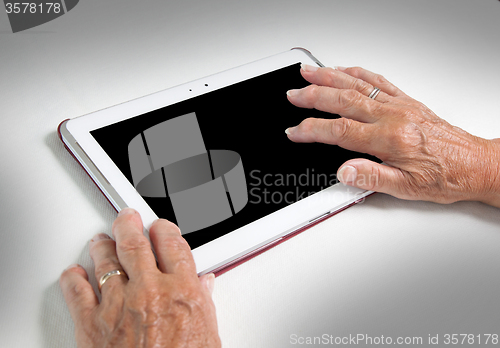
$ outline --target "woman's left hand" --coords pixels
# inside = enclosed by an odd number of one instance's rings
[[[157,220],[150,229],[150,237],[158,257],[158,266],[152,252],[150,243],[144,235],[141,218],[135,210],[127,208],[122,210],[113,225],[112,231],[117,243],[105,234],[97,234],[90,243],[90,253],[95,265],[95,272],[98,282],[104,274],[114,270],[125,271],[128,276],[120,275],[110,277],[102,286],[102,299],[100,303],[89,282],[86,271],[79,265],[72,265],[62,273],[60,280],[60,285],[75,325],[76,341],[80,347],[220,347],[214,304],[211,298],[214,278],[213,274],[198,277],[189,245],[181,235],[177,226],[166,220]]]

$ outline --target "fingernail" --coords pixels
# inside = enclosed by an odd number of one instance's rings
[[[289,135],[293,133],[296,127],[289,127],[291,128],[287,128],[285,131],[286,134]]]
[[[72,268],[82,267],[78,264],[72,264],[68,266],[65,270],[68,270]]]
[[[286,92],[287,96],[292,97],[296,96],[297,95],[299,90],[297,89],[291,89],[293,90],[289,90]]]
[[[100,240],[109,239],[111,238],[105,233],[99,233],[95,235],[94,236],[91,240],[91,242],[96,242]]]
[[[301,69],[307,72],[314,72],[318,70],[320,68],[318,67],[313,66],[306,64],[302,63],[301,65]]]
[[[210,294],[212,295],[214,289],[215,281],[215,277],[214,273],[209,273],[207,277],[207,283]]]
[[[346,165],[341,168],[338,172],[338,178],[341,182],[346,184],[348,183],[352,183],[356,180],[357,172],[356,168],[352,166]]]
[[[343,71],[344,71],[348,68],[341,66],[336,66],[334,67],[336,70]]]
[[[128,215],[130,214],[134,214],[137,212],[133,209],[128,207],[123,209],[118,213],[118,216]]]

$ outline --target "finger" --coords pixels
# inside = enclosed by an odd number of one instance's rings
[[[377,163],[364,159],[354,159],[348,161],[341,166],[338,171],[337,176],[341,182],[347,185],[352,186],[371,191],[386,193],[399,198],[407,198],[403,189],[405,186],[406,178],[404,174],[400,169]]]
[[[95,266],[95,275],[98,283],[103,275],[111,271],[116,270],[124,271],[118,260],[116,249],[116,243],[106,234],[102,233],[94,236],[90,243],[90,255],[94,262]],[[127,283],[128,279],[123,275],[118,276],[113,276],[108,279],[102,287],[101,292],[105,298],[105,293],[110,291],[116,294],[121,292],[116,291],[116,287],[122,287]]]
[[[140,276],[143,272],[153,272],[158,271],[155,259],[151,249],[151,245],[143,233],[142,221],[138,212],[130,208],[124,208],[118,215],[112,226],[112,231],[116,241],[116,247],[118,259],[120,263],[130,279]]]
[[[86,319],[94,308],[98,305],[98,299],[91,285],[88,281],[88,276],[85,270],[80,266],[75,264],[68,267],[62,274],[60,278],[59,283],[72,318],[75,324],[78,325],[87,321]]]
[[[360,67],[353,67],[347,68],[341,67],[337,67],[337,69],[351,76],[365,81],[376,87],[380,88],[381,90],[391,96],[398,97],[406,97],[407,95],[398,88],[391,83],[384,77],[382,75],[376,74]]]
[[[335,114],[362,122],[374,122],[378,120],[383,111],[384,104],[376,101],[363,95],[359,92],[351,89],[339,89],[315,85],[310,85],[304,88],[291,90],[287,91],[288,100],[296,106],[306,108],[311,108]]]
[[[350,89],[355,90],[368,97],[375,87],[370,83],[361,79],[351,76],[341,71],[330,68],[320,68],[304,64],[301,64],[301,74],[310,83],[323,86],[333,87],[339,89]],[[376,98],[377,102],[388,102],[391,100],[391,96],[384,92],[380,92]]]
[[[368,153],[376,155],[379,146],[377,141],[372,141],[377,138],[376,132],[377,126],[370,124],[362,123],[345,118],[333,119],[334,120],[324,119],[309,118],[304,120],[296,127],[289,128],[285,131],[288,135],[289,139],[295,142],[303,142],[307,143],[314,142],[318,142],[327,144],[338,145],[346,149],[354,151]]]
[[[196,268],[190,247],[186,241],[181,235],[179,228],[175,224],[164,219],[159,219],[153,223],[149,231],[149,235],[152,243],[155,249],[158,261],[158,265],[161,271],[165,273],[180,274],[187,276],[197,277]]]
[[[201,284],[207,294],[211,297],[213,293],[215,282],[215,276],[213,273],[209,273],[204,275],[199,278]]]

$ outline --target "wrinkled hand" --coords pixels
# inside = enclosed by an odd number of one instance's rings
[[[363,189],[386,193],[402,199],[425,200],[442,203],[449,203],[462,200],[476,200],[500,207],[500,139],[488,140],[474,136],[442,120],[423,104],[411,98],[381,76],[360,68],[319,68],[302,64],[301,75],[312,84],[299,90],[287,91],[289,101],[299,107],[312,108],[340,115],[339,119],[306,119],[297,126],[286,130],[289,139],[295,142],[319,142],[336,145],[354,151],[371,154],[382,160],[386,165],[380,164],[364,159],[352,159],[343,164],[337,174],[341,182]],[[374,100],[367,96],[376,87],[382,90]]]
[[[95,272],[98,282],[102,275],[116,269],[125,270],[129,278],[122,275],[110,277],[102,286],[102,299],[100,303],[89,282],[87,274],[81,266],[73,265],[63,272],[60,279],[60,285],[75,325],[76,339],[79,347],[220,347],[220,341],[218,336],[215,309],[211,296],[214,280],[213,274],[203,276],[198,278],[190,248],[174,224],[162,219],[155,221],[150,230],[150,237],[157,254],[158,266],[151,250],[150,243],[143,234],[142,222],[140,216],[136,211],[126,208],[119,215],[113,224],[112,231],[117,243],[104,234],[97,234],[90,243],[90,253],[95,265]]]

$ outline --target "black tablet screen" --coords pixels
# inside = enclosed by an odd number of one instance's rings
[[[223,235],[336,183],[336,170],[348,159],[360,157],[375,159],[369,156],[345,150],[335,146],[316,143],[308,144],[291,142],[284,132],[286,128],[297,125],[307,117],[334,118],[338,116],[314,110],[298,108],[289,103],[286,96],[286,90],[304,87],[308,85],[299,72],[299,63],[144,114],[124,121],[91,131],[92,135],[157,215],[178,224],[185,238],[193,249]]]

